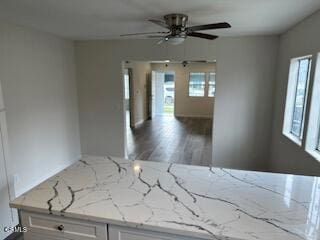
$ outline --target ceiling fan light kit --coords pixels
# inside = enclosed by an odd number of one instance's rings
[[[173,45],[177,45],[183,43],[187,37],[195,37],[209,40],[213,40],[219,37],[218,36],[199,32],[198,31],[229,28],[232,26],[228,23],[224,22],[187,27],[188,16],[184,14],[168,14],[163,17],[164,20],[149,19],[149,21],[155,24],[167,29],[167,32],[159,32],[139,33],[125,34],[120,36],[131,36],[144,35],[150,38],[159,39],[158,45],[164,42],[167,42]],[[157,35],[150,35],[152,34],[159,34]]]
[[[167,40],[164,40],[173,45],[178,45],[184,42],[186,38],[186,37],[177,36],[177,37],[168,38]]]

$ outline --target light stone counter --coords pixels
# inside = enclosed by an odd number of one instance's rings
[[[44,213],[111,224],[205,239],[262,240],[320,240],[320,178],[280,174],[265,173],[162,163],[139,161],[132,162],[127,160],[107,157],[96,157],[88,156],[18,198],[11,203],[12,207],[37,213]]]

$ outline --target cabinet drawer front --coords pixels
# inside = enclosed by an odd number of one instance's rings
[[[43,235],[56,236],[62,238],[72,239],[77,240],[107,240],[107,229],[105,224],[93,223],[86,221],[76,220],[68,218],[56,216],[47,215],[43,214],[37,214],[26,212],[21,212],[22,225],[27,228],[30,232],[34,233],[38,233]]]
[[[59,237],[49,236],[45,236],[43,235],[30,232],[26,232],[28,233],[24,233],[23,238],[23,240],[71,240],[69,239]]]
[[[173,235],[164,233],[149,231],[133,229],[134,228],[118,227],[120,226],[109,225],[109,240],[201,240],[197,238],[182,237],[182,236]]]

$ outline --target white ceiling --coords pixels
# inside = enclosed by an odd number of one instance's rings
[[[284,32],[292,26],[319,9],[320,9],[320,0],[0,0],[0,18],[12,22],[73,39],[114,39],[119,38],[119,34],[139,32],[164,30],[146,21],[147,19],[152,18],[160,19],[164,14],[173,13],[184,13],[189,15],[189,25],[205,24],[223,21],[229,22],[233,27],[227,30],[207,31],[209,33],[214,33],[223,36],[255,35],[266,34],[278,34]]]

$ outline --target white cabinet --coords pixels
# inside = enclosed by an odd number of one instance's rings
[[[0,230],[0,239],[6,238],[12,232],[3,232],[4,227],[13,227],[18,224],[18,220],[17,211],[9,207],[9,203],[14,197],[14,193],[12,179],[10,172],[8,172],[9,155],[7,130],[6,117],[4,109],[4,105],[2,93],[1,84],[0,85],[0,225],[1,229]]]
[[[1,211],[0,218],[0,224],[1,228],[0,235],[0,239],[5,239],[3,238],[7,237],[8,233],[4,233],[3,228],[3,227],[7,226],[7,227],[11,226],[12,218],[11,213],[12,215],[11,210],[9,207],[9,190],[8,186],[7,181],[5,166],[3,153],[3,149],[2,140],[0,136],[0,213]]]
[[[22,239],[27,240],[71,240],[69,239],[59,237],[55,237],[49,236],[44,237],[44,236],[40,234],[36,234],[31,232],[28,232],[24,234],[24,238]]]
[[[7,143],[7,135],[5,117],[5,113],[0,111],[0,228],[1,226],[0,233],[0,239],[3,239],[8,236],[11,232],[4,233],[3,228],[6,227],[14,227],[18,222],[16,211],[9,207],[10,195],[13,196],[13,193],[11,192],[12,188],[9,187],[7,167],[6,162],[6,158],[8,154]]]
[[[24,240],[200,240],[199,238],[195,238],[179,236],[174,234],[170,234],[158,232],[119,226],[82,220],[78,220],[60,216],[55,216],[47,214],[43,214],[21,211],[20,213],[22,226],[27,228],[28,232],[24,233]]]
[[[21,216],[22,226],[27,228],[28,232],[24,234],[24,240],[31,240],[38,239],[44,240],[59,239],[82,240],[107,240],[107,225],[105,224],[88,221],[77,220],[64,217],[60,216],[55,216],[51,215],[31,213],[22,211]]]
[[[150,231],[141,230],[137,229],[129,228],[125,227],[121,227],[113,225],[109,225],[108,232],[109,230],[109,240],[200,240],[196,238],[191,238],[183,237],[175,235],[168,234]]]

